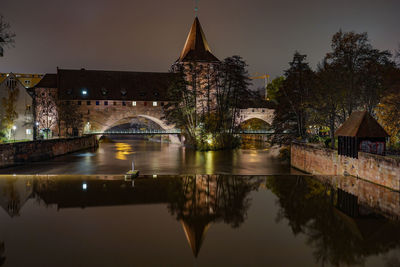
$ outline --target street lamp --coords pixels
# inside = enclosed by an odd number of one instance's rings
[[[15,141],[15,133],[17,128],[14,124],[12,127],[14,139],[14,143]]]

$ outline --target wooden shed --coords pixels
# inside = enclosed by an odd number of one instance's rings
[[[358,111],[352,113],[348,119],[338,129],[335,134],[338,138],[338,154],[355,158],[358,158],[358,151],[375,154],[385,155],[386,147],[386,140],[389,136],[380,124],[366,111]]]

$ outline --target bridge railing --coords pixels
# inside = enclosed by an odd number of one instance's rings
[[[152,135],[181,134],[181,129],[157,130],[152,129],[144,130],[128,129],[130,130],[118,130],[96,131],[92,131],[86,132],[89,134],[100,135]],[[260,134],[271,135],[276,133],[272,130],[237,130],[233,133],[236,134]],[[284,132],[285,134],[289,132]]]
[[[117,130],[97,131],[90,131],[87,133],[97,135],[101,134],[106,135],[136,135],[134,134],[143,135],[149,135],[168,134],[179,134],[182,132],[178,129],[162,130],[156,130],[152,129],[146,130],[140,130],[130,129],[128,130]]]

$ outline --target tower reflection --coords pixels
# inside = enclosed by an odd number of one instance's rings
[[[286,220],[294,236],[301,235],[307,238],[306,244],[313,249],[315,261],[319,264],[345,265],[364,264],[368,256],[381,254],[400,247],[400,193],[351,177],[299,176],[252,176],[204,175],[166,176],[152,175],[142,177],[133,181],[126,181],[120,176],[9,176],[0,178],[0,203],[9,218],[14,218],[22,213],[24,204],[33,199],[36,204],[61,210],[68,208],[83,208],[113,206],[155,204],[164,204],[169,212],[179,223],[195,258],[199,255],[206,238],[208,229],[219,222],[238,229],[246,222],[254,191],[268,190],[276,196],[276,205],[278,209],[275,222],[280,223]],[[5,251],[0,245],[0,254],[4,255]],[[127,215],[126,219],[131,220],[136,217]],[[6,257],[0,256],[0,264]]]

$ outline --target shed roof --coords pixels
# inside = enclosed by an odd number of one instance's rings
[[[343,123],[335,133],[335,136],[365,137],[369,138],[382,137],[390,137],[387,133],[383,128],[368,112],[364,111],[357,111],[352,113],[348,119]]]

